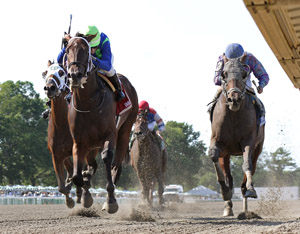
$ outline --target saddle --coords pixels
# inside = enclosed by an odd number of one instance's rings
[[[132,103],[122,83],[120,79],[119,80],[119,81],[121,85],[122,90],[125,95],[125,98],[115,104],[117,104],[116,112],[117,117],[118,116],[124,113],[130,109],[131,107],[132,109]],[[115,88],[114,86],[106,76],[99,72],[97,72],[97,75],[105,81],[105,82],[112,91],[115,92]]]

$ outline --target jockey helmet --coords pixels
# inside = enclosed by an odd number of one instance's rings
[[[93,38],[89,43],[89,44],[91,47],[95,47],[99,45],[100,43],[100,34],[98,28],[96,26],[92,25],[93,26],[88,26],[86,30],[81,33],[87,36],[90,35],[95,35],[96,33],[96,37]]]
[[[149,105],[147,101],[141,101],[139,104],[139,110],[144,110],[149,108]]]
[[[232,43],[227,46],[225,51],[225,55],[228,59],[232,59],[240,57],[244,54],[244,50],[242,46],[240,44],[236,43]]]

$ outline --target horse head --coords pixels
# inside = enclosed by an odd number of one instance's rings
[[[151,131],[148,128],[148,123],[147,118],[145,113],[139,113],[137,117],[136,121],[134,125],[134,136],[140,139],[146,138],[144,137]]]
[[[91,48],[88,41],[92,40],[95,35],[90,35],[86,37],[80,36],[71,38],[68,43],[68,45],[66,49],[67,61],[67,69],[68,77],[70,81],[70,84],[72,88],[77,88],[82,87],[83,89],[83,84],[87,82],[87,79],[90,72],[92,68]]]
[[[226,62],[222,73],[222,83],[223,91],[225,94],[226,98],[226,102],[229,107],[230,111],[238,111],[240,108],[241,103],[245,96],[246,88],[246,82],[250,73],[250,68],[248,65],[241,63],[240,59],[238,58],[236,59],[231,59]]]
[[[68,88],[67,83],[67,77],[65,72],[63,68],[58,64],[52,63],[49,59],[48,64],[48,69],[44,72],[42,74],[43,78],[44,78],[46,83],[44,87],[45,94],[46,94],[49,99],[52,99],[61,95],[61,92]]]

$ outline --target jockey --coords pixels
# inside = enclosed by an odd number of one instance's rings
[[[110,42],[108,37],[102,32],[100,33],[96,26],[88,26],[85,30],[76,34],[76,35],[81,36],[96,35],[89,43],[91,49],[91,53],[93,57],[92,61],[94,65],[98,70],[106,75],[109,79],[116,89],[116,93],[115,93],[117,101],[121,101],[125,96],[123,92],[116,72],[113,66],[113,55],[111,51]],[[57,62],[61,64],[63,63],[63,56],[64,58],[67,43],[64,43],[65,46],[61,50],[57,58]],[[63,41],[67,42],[72,38],[69,34],[66,34]]]
[[[92,61],[95,67],[101,72],[105,74],[116,89],[115,93],[117,101],[121,101],[125,96],[122,90],[119,79],[118,80],[117,74],[112,64],[113,62],[113,56],[111,52],[110,42],[108,37],[104,33],[100,33],[96,26],[88,26],[84,32],[80,32],[75,35],[79,36],[96,35],[89,43],[91,49],[91,53],[93,57]],[[63,64],[64,55],[65,55],[68,42],[71,38],[70,34],[65,34],[63,41],[63,47],[58,55],[57,59],[57,63]],[[50,108],[49,108],[43,112],[42,115],[44,119],[48,118],[50,112]],[[71,96],[71,92],[65,99],[69,101]],[[50,107],[50,100],[45,104]]]
[[[222,73],[225,63],[230,59],[241,58],[241,62],[247,65],[249,65],[250,69],[250,73],[253,72],[254,76],[259,80],[259,86],[257,87],[257,91],[260,95],[262,93],[264,88],[269,82],[269,77],[266,71],[260,61],[250,53],[244,51],[243,47],[237,43],[231,43],[226,48],[225,53],[219,56],[214,77],[214,81],[215,85],[221,86],[222,83]],[[261,126],[265,121],[264,117],[265,115],[265,111],[263,106],[261,102],[256,95],[252,87],[250,74],[246,83],[246,89],[255,94],[253,96],[256,100],[256,104],[260,111],[261,117],[260,122]],[[222,88],[220,87],[217,91],[209,107],[208,113],[210,113],[214,105],[217,101],[219,97],[222,92]]]
[[[144,112],[147,114],[148,128],[151,131],[153,131],[154,128],[157,124],[159,132],[163,132],[165,129],[165,125],[163,121],[156,111],[152,108],[150,108],[148,102],[146,101],[141,101],[139,104],[139,113]]]

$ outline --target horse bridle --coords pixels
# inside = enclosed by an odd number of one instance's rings
[[[68,48],[71,45],[73,40],[76,39],[80,39],[84,40],[87,45],[89,49],[88,50],[88,59],[87,63],[84,63],[80,61],[74,61],[69,64],[67,64],[67,71],[69,71],[69,67],[73,65],[75,65],[79,67],[82,66],[84,67],[85,72],[83,76],[85,78],[87,78],[93,67],[91,52],[91,48],[88,41],[85,38],[81,37],[74,37],[70,39],[68,43],[69,44]]]
[[[67,84],[67,76],[64,74],[63,76],[57,77],[57,75],[56,75],[52,73],[51,74],[47,74],[45,80],[47,85],[48,81],[52,80],[54,83],[58,91],[55,96],[58,97],[61,95],[61,92],[66,90],[67,89],[71,90],[70,89]],[[61,81],[64,79],[64,82]],[[63,70],[62,67],[61,70]]]
[[[134,131],[134,135],[138,138],[142,136],[143,136],[147,135],[150,131],[148,128],[148,126],[146,126],[146,130],[144,127],[140,126],[140,129],[143,131],[135,132]],[[142,114],[138,114],[138,119],[141,119],[141,121],[146,120],[144,121],[148,124],[147,118]]]
[[[226,104],[228,104],[228,99],[229,95],[233,92],[236,92],[240,94],[240,98],[243,99],[245,98],[246,90],[246,85],[247,79],[243,80],[243,79],[239,77],[238,80],[242,80],[243,83],[245,83],[243,90],[241,90],[237,87],[231,88],[228,90],[226,90],[228,83],[228,81],[224,79],[222,79],[222,88],[224,95],[225,93],[226,99]],[[242,64],[241,62],[242,66],[246,66],[248,69],[247,74],[247,78],[250,74],[250,66],[246,64]]]

